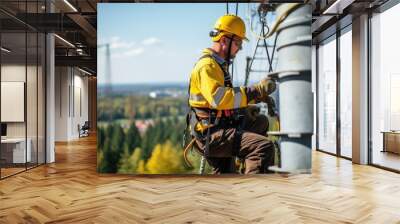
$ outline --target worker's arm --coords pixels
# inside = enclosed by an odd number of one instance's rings
[[[211,65],[204,65],[200,70],[200,91],[211,107],[213,109],[221,110],[241,108],[242,107],[246,107],[249,101],[255,99],[256,94],[248,88],[244,87],[224,87],[224,81],[223,76],[216,68]]]

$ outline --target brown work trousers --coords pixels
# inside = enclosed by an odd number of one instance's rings
[[[256,119],[252,119],[248,116],[245,116],[244,125],[238,147],[237,157],[244,160],[245,164],[245,174],[251,174],[266,173],[268,166],[272,166],[274,161],[274,147],[272,142],[267,139],[266,134],[268,127],[268,120],[266,116],[262,115],[258,115]],[[234,168],[234,150],[235,136],[236,128],[229,128],[224,130],[222,129],[216,131],[210,135],[210,143],[209,155],[207,158],[208,163],[213,167],[213,172],[216,174],[227,173],[231,173],[235,172]],[[203,153],[205,149],[205,141],[196,140],[197,145],[201,153]]]

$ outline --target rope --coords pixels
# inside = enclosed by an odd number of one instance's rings
[[[272,70],[272,63],[268,48],[268,46],[265,38],[262,39],[266,50],[268,63],[269,65],[268,71],[271,72]],[[268,29],[269,29],[269,28],[266,24],[265,16],[266,18],[267,14],[267,11],[262,17],[261,12],[260,10],[259,12],[260,19],[262,26],[262,35],[265,36],[265,27],[267,26]],[[270,31],[268,30],[268,32],[267,33]]]
[[[277,40],[278,35],[275,35],[275,36],[272,52],[271,61],[271,65],[272,67],[273,59],[274,59],[276,46]],[[273,70],[269,71],[272,72],[272,71]]]
[[[194,137],[186,147],[183,152],[184,159],[189,168],[193,168],[193,166],[189,159],[187,158],[187,154],[189,150],[190,149],[191,149],[195,141],[195,139]]]
[[[253,35],[257,38],[262,39],[266,39],[272,36],[277,30],[279,26],[287,17],[290,13],[299,7],[303,5],[303,3],[293,3],[291,6],[278,17],[270,30],[266,34],[261,36],[255,33],[253,29],[252,28],[253,20],[251,16],[250,19],[250,30]],[[305,0],[304,4],[307,4],[309,1],[310,0]],[[263,4],[262,2],[261,4]]]
[[[226,14],[229,14],[229,4],[228,0],[227,0],[226,5]],[[236,7],[235,14],[237,17],[238,13],[239,3],[237,2],[236,3]]]
[[[268,11],[264,11],[265,9],[264,10],[259,8],[258,11],[258,15],[260,20],[261,26],[261,30],[260,35],[256,34],[253,29],[253,16],[251,16],[249,12],[250,8],[249,6],[248,9],[248,13],[250,20],[250,30],[253,35],[257,37],[257,42],[255,50],[251,62],[250,60],[249,69],[250,71],[254,60],[254,59],[259,43],[261,39],[264,43],[266,50],[269,67],[268,71],[271,72],[274,70],[272,69],[273,63],[273,59],[274,59],[277,40],[277,35],[275,35],[275,37],[272,52],[270,56],[270,54],[266,40],[268,38],[275,34],[280,24],[286,19],[289,14],[303,4],[299,3],[295,3],[297,4],[293,4],[279,16],[276,20],[271,29],[269,27],[266,22],[267,14],[268,16]],[[305,3],[308,3],[309,0],[305,0]],[[264,5],[264,1],[260,3]],[[267,31],[265,31],[265,28],[267,28]]]
[[[272,28],[268,34],[267,32],[266,38],[268,38],[274,34],[278,28],[280,24],[284,21],[291,12],[298,8],[298,7],[304,5],[301,3],[297,3],[292,5],[289,8],[281,14],[272,27]]]
[[[237,1],[236,6],[236,10],[235,14],[237,17],[239,5]]]

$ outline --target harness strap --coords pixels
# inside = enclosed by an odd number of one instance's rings
[[[210,135],[218,128],[223,128],[224,130],[229,126],[233,127],[235,122],[236,129],[234,137],[233,150],[233,155],[236,156],[239,154],[244,119],[240,119],[238,111],[232,110],[218,110],[206,108],[197,108],[188,106],[191,108],[189,117],[189,121],[192,126],[191,131],[191,135],[198,139],[205,141],[205,149],[204,153],[205,157],[209,157],[210,143]],[[205,54],[198,59],[211,58],[215,60],[220,67],[224,74],[224,87],[233,87],[230,75],[226,65],[227,62],[223,63],[219,63],[219,61],[214,54]],[[195,129],[195,125],[199,122],[205,122],[209,125],[214,124],[208,128],[205,137],[202,133],[198,133]],[[190,94],[190,83],[189,85],[188,94]]]
[[[227,71],[226,64],[227,66],[227,62],[221,63],[219,61],[214,53],[210,54],[205,54],[200,57],[199,60],[206,58],[211,58],[215,60],[224,74],[224,86],[227,87],[233,87],[231,80],[231,76],[229,75],[229,71]],[[217,111],[221,113],[227,117],[229,117],[233,115],[233,110],[223,110],[223,112],[220,110],[215,110],[207,108],[201,108],[202,110],[206,110]],[[189,87],[189,96],[190,94],[190,85]]]

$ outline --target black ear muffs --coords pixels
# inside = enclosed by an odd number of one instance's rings
[[[216,37],[219,33],[219,31],[215,29],[214,28],[211,32],[210,30],[209,36],[212,37]]]

